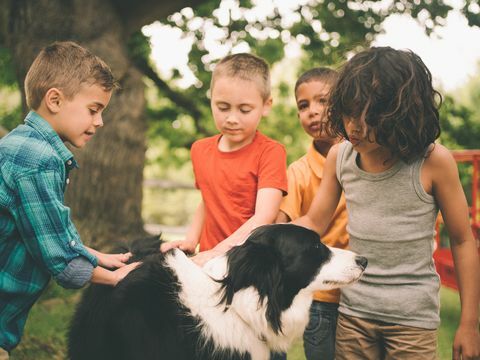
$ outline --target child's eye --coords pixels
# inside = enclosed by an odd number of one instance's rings
[[[328,100],[325,98],[320,98],[319,100],[318,98],[318,103],[323,105],[326,104],[327,104]]]
[[[227,107],[218,107],[218,110],[222,112],[228,111],[230,109]]]
[[[304,110],[308,108],[308,103],[304,102],[300,103],[298,103],[297,106],[298,110],[300,111]]]
[[[240,109],[240,112],[243,114],[247,114],[252,110],[250,109]]]
[[[98,111],[95,109],[89,109],[91,115],[95,115]]]

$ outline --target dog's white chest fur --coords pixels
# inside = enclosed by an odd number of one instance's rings
[[[294,339],[301,336],[308,322],[310,305],[312,301],[312,295],[310,291],[302,290],[294,299],[291,306],[281,314],[282,332],[277,334],[273,331],[266,318],[266,298],[262,305],[259,301],[259,294],[252,286],[235,293],[232,303],[226,310],[224,305],[220,304],[221,295],[220,284],[214,280],[222,279],[226,273],[226,257],[222,256],[212,260],[202,269],[197,266],[180,251],[176,251],[172,256],[167,257],[167,263],[177,275],[182,289],[179,296],[183,304],[191,310],[192,315],[198,317],[201,321],[205,338],[212,338],[219,348],[234,349],[240,352],[249,352],[253,360],[269,360],[271,349],[281,352],[286,352]]]

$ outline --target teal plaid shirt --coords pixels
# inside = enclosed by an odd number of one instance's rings
[[[64,205],[64,194],[70,170],[77,166],[73,156],[47,121],[34,112],[30,112],[25,119],[25,124],[19,126],[0,140],[0,324],[0,347],[10,350],[16,346],[20,340],[28,313],[31,307],[38,298],[52,276],[58,280],[71,261],[80,257],[86,258],[93,266],[97,265],[96,258],[89,253],[83,245],[70,216],[70,209]]]

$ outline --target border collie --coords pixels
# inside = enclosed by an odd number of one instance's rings
[[[92,285],[84,293],[72,321],[69,334],[69,357],[75,360],[268,360],[270,352],[286,352],[294,339],[302,335],[309,319],[309,311],[314,291],[331,289],[350,284],[361,276],[367,264],[367,259],[345,250],[330,248],[321,243],[318,234],[306,228],[290,224],[277,224],[258,227],[242,245],[234,247],[225,255],[211,260],[201,269],[177,248],[164,254],[159,253],[160,239],[147,239],[134,242],[130,249],[134,255],[131,260],[144,262],[115,287]]]

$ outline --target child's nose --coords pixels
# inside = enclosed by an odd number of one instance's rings
[[[320,110],[318,105],[312,105],[309,107],[310,115],[316,115],[320,113]]]
[[[93,123],[95,127],[103,127],[104,123],[103,124],[103,119],[101,115],[99,115],[94,119],[94,123]]]
[[[238,119],[236,115],[232,112],[233,113],[229,113],[226,117],[227,124],[228,123],[237,123],[238,121]]]

